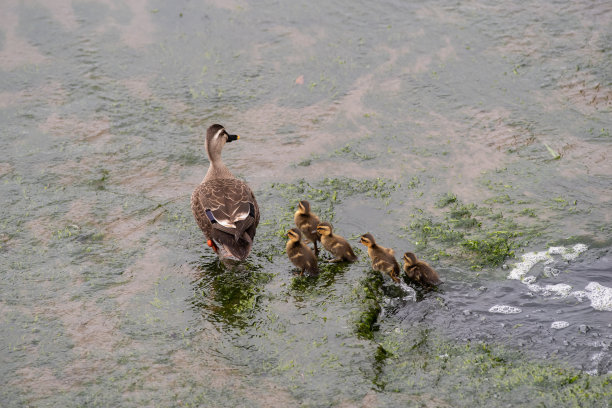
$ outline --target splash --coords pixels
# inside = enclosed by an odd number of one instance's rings
[[[566,321],[556,321],[550,324],[552,329],[557,329],[559,330],[565,328],[569,326],[569,323]]]
[[[585,252],[588,248],[585,244],[576,244],[571,248],[561,247],[552,247],[545,251],[525,253],[522,257],[522,262],[516,265],[508,275],[508,279],[523,280],[531,268],[540,262],[544,261],[545,264],[551,264],[554,260],[553,255],[560,255],[565,260],[575,260],[581,253]]]
[[[587,298],[591,301],[591,307],[597,310],[604,311],[612,311],[612,288],[606,287],[596,282],[591,282],[586,286],[584,291],[577,291],[572,293],[580,302]]]
[[[522,309],[515,307],[507,305],[493,305],[489,310],[490,313],[509,314],[517,314],[522,313]]]
[[[570,295],[572,288],[570,285],[561,283],[560,284],[550,285],[543,286],[532,283],[528,283],[527,285],[529,289],[533,292],[540,294],[544,296],[554,296],[557,298],[564,298]]]
[[[399,285],[406,294],[402,299],[406,301],[411,301],[416,302],[416,291],[411,287],[402,281],[401,281]]]
[[[537,278],[531,275],[526,276],[529,271],[538,263],[542,262],[546,265],[555,261],[553,255],[560,255],[565,261],[572,261],[589,248],[584,244],[577,244],[570,248],[561,246],[555,247],[550,247],[547,251],[533,252],[527,253],[522,256],[522,262],[518,263],[510,272],[507,279],[519,280],[528,287],[530,291],[545,296],[554,296],[557,298],[565,298],[569,296],[573,296],[581,302],[588,298],[591,302],[591,307],[600,311],[612,311],[612,288],[607,287],[602,285],[597,282],[590,282],[583,291],[572,291],[572,285],[561,283],[543,286],[536,283]],[[559,270],[545,266],[544,271],[545,276],[550,277],[555,277],[559,275]],[[561,322],[553,322],[554,325]],[[556,327],[550,326],[553,328],[563,328],[561,327]]]

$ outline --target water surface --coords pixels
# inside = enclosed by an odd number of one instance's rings
[[[0,405],[5,406],[523,406],[610,406],[612,319],[611,189],[612,71],[612,6],[605,2],[525,2],[510,5],[484,1],[287,2],[205,1],[9,1],[0,5],[0,198]],[[227,166],[254,188],[263,214],[252,255],[236,269],[223,267],[207,247],[191,215],[188,198],[208,167],[203,144],[205,128],[219,122],[242,137],[223,151]],[[351,265],[325,265],[319,278],[297,278],[284,252],[283,232],[290,227],[298,200],[309,199],[314,209],[358,249],[359,261]],[[372,271],[357,237],[367,231],[399,255],[410,249],[436,267],[445,282],[437,291],[416,290],[415,299]],[[528,254],[548,252],[550,256],[526,269],[522,279],[508,279]],[[586,247],[570,258],[551,248],[573,249],[578,243]]]

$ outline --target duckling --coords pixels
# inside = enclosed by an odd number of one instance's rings
[[[333,234],[333,228],[331,224],[327,222],[322,222],[317,227],[317,231],[321,237],[321,242],[324,248],[337,258],[330,261],[331,262],[343,262],[341,261],[353,262],[357,260],[357,258],[350,245],[343,237],[337,234]]]
[[[360,237],[360,242],[368,248],[368,254],[371,258],[372,266],[374,270],[386,273],[390,275],[394,282],[398,283],[400,282],[399,277],[400,268],[395,256],[393,249],[387,248],[377,245],[373,237],[369,232]]]
[[[297,211],[294,216],[294,220],[296,225],[302,233],[309,241],[314,243],[314,251],[315,255],[318,255],[317,241],[320,241],[320,236],[317,232],[317,227],[321,221],[318,216],[310,211],[310,205],[308,201],[304,200],[299,202]]]
[[[318,274],[317,258],[309,247],[301,241],[302,236],[301,231],[297,228],[292,228],[286,233],[289,239],[286,245],[286,251],[289,258],[292,263],[301,270],[300,277],[306,271],[312,274]]]
[[[220,259],[244,260],[250,252],[260,217],[259,207],[252,191],[245,182],[234,177],[222,161],[221,152],[225,144],[240,139],[238,135],[228,134],[223,126],[215,124],[207,129],[205,146],[210,163],[208,170],[201,184],[194,189],[191,198],[191,208],[198,225],[206,237],[208,246],[216,252]]]
[[[417,259],[414,253],[410,252],[406,252],[403,257],[404,262],[403,269],[409,279],[424,286],[434,286],[441,283],[438,273],[429,265],[425,262]]]

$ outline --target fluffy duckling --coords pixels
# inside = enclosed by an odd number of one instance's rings
[[[353,262],[357,260],[357,258],[350,245],[342,236],[333,233],[333,228],[331,224],[327,222],[322,222],[317,227],[317,231],[321,237],[321,242],[324,248],[337,258],[331,260],[330,262],[343,262],[341,261]]]
[[[318,216],[310,211],[310,205],[308,201],[304,200],[299,202],[297,211],[294,216],[294,220],[296,225],[302,233],[309,241],[314,243],[314,251],[315,255],[318,255],[317,241],[320,241],[320,237],[316,230],[320,222]]]
[[[374,270],[386,273],[390,275],[394,282],[399,283],[400,281],[399,277],[400,268],[395,256],[393,249],[387,248],[377,245],[373,237],[369,232],[361,236],[360,242],[367,247],[370,258],[372,263],[372,267]]]
[[[403,257],[404,262],[403,269],[409,279],[424,286],[434,286],[441,283],[438,273],[429,265],[425,262],[417,259],[414,253],[410,252],[406,252]]]
[[[286,251],[289,258],[292,263],[301,270],[300,276],[304,275],[304,271],[313,274],[318,274],[318,266],[316,257],[310,248],[305,244],[301,240],[302,235],[300,230],[297,228],[292,228],[286,233],[289,239],[286,245]]]

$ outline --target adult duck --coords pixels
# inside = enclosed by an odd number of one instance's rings
[[[252,191],[245,182],[234,177],[221,159],[221,153],[225,144],[239,139],[239,136],[227,133],[224,127],[218,124],[214,124],[207,129],[205,146],[210,163],[207,173],[200,185],[196,187],[191,196],[191,207],[198,225],[206,237],[208,246],[212,248],[221,259],[244,260],[250,253],[260,217],[259,207]]]

